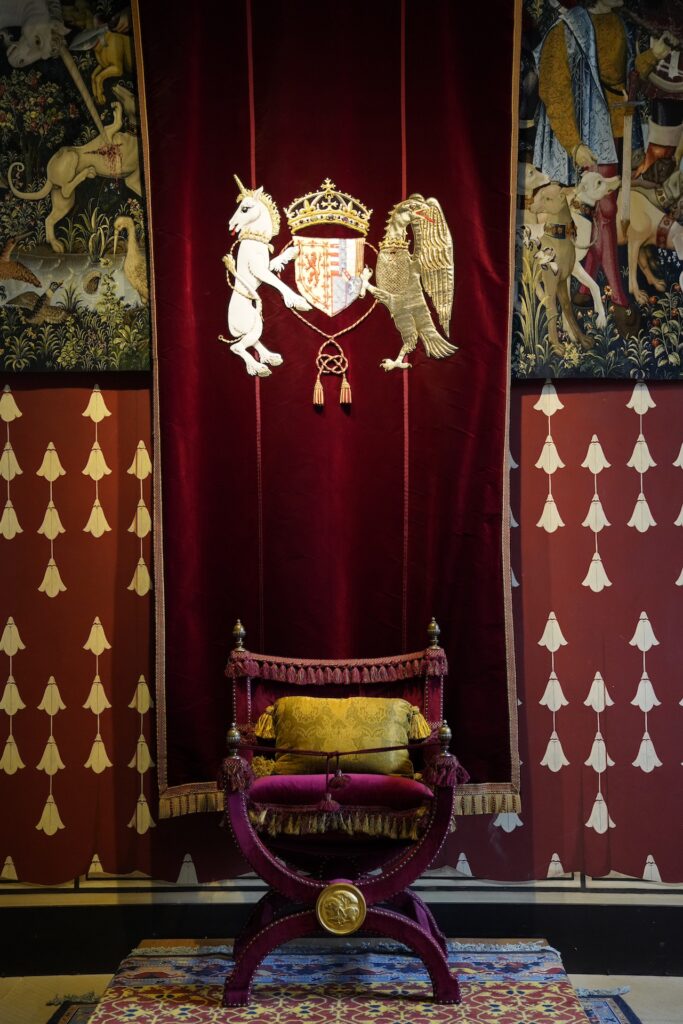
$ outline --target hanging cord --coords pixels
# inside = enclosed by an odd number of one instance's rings
[[[410,470],[409,374],[404,371],[402,381],[403,427],[403,533],[402,556],[402,609],[401,616],[403,649],[407,648],[409,539],[409,504]],[[407,196],[407,131],[406,98],[406,0],[401,0],[400,15],[400,113],[401,135],[401,194],[404,201]]]
[[[262,430],[261,405],[261,378],[255,375],[254,382],[256,460],[257,512],[256,528],[258,548],[257,563],[259,630],[259,639],[262,646],[265,642],[264,609],[264,586],[263,483]],[[256,131],[252,4],[251,0],[245,0],[246,39],[249,123],[250,177],[252,190],[257,187],[256,176]],[[257,308],[261,300],[256,297]],[[236,283],[240,283],[234,271]]]

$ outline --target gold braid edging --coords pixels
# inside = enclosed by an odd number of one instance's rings
[[[521,813],[521,799],[519,793],[501,790],[481,793],[476,792],[476,787],[466,785],[458,788],[455,798],[454,813],[457,817],[484,814]],[[178,786],[178,792],[164,794],[160,797],[159,808],[159,819],[173,818],[193,813],[217,812],[224,810],[224,795],[217,787],[200,792],[184,791]]]

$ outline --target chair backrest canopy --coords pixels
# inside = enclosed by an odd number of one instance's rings
[[[233,719],[241,730],[249,732],[263,711],[280,697],[296,695],[327,697],[400,697],[417,707],[432,725],[438,725],[443,719],[443,694],[448,668],[445,652],[438,644],[439,629],[433,619],[429,631],[431,645],[420,651],[377,658],[337,660],[283,657],[249,651],[244,645],[245,633],[239,621],[232,633],[237,643],[230,653],[225,673],[233,685]]]

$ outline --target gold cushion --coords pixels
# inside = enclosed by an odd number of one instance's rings
[[[403,699],[355,697],[343,698],[283,697],[274,704],[273,721],[276,746],[325,751],[353,750],[403,744],[408,742],[414,709]],[[342,772],[389,774],[413,777],[413,766],[406,748],[382,753],[352,755],[339,758]],[[309,755],[279,754],[275,763],[275,774],[304,774],[326,771],[326,758]],[[335,771],[336,762],[329,761],[330,771]]]

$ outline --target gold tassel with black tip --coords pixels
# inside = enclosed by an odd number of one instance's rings
[[[350,385],[345,374],[343,374],[339,400],[341,405],[352,405],[352,393]]]

